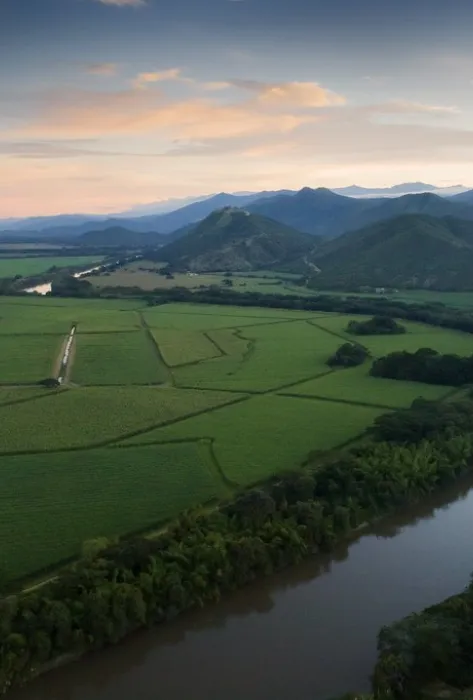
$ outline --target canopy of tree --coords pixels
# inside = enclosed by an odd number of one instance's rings
[[[351,367],[361,365],[369,355],[368,351],[360,345],[356,345],[352,343],[345,343],[339,347],[335,353],[328,359],[327,364],[332,367]]]
[[[450,386],[461,386],[473,382],[473,355],[469,357],[463,357],[453,354],[441,354],[429,348],[422,348],[413,353],[405,351],[395,352],[378,359],[374,362],[370,371],[372,376]]]
[[[405,327],[398,323],[392,318],[387,316],[377,315],[366,321],[350,321],[347,327],[346,331],[351,334],[358,335],[385,335],[402,334],[406,332]]]

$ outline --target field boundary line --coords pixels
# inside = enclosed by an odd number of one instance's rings
[[[229,353],[226,352],[208,335],[209,331],[196,331],[208,340],[213,347],[217,350],[218,354],[213,356],[178,364],[168,365],[169,369],[172,370],[179,369],[187,367],[195,366],[206,362],[210,362],[221,359],[222,357],[229,356]]]
[[[308,320],[307,323],[318,329],[331,335],[351,343],[361,348],[367,352],[371,357],[371,352],[363,344],[356,340],[352,340],[350,335],[348,334],[345,335],[329,329],[325,328],[317,323],[310,320]],[[345,315],[347,314],[339,314],[339,316]]]
[[[146,434],[160,428],[165,428],[188,419],[191,419],[205,414],[212,413],[219,410],[251,399],[253,397],[246,395],[244,395],[226,403],[192,412],[184,416],[169,419],[151,427],[140,429],[114,439],[107,441],[107,445],[115,445],[119,447],[125,446],[120,444],[123,440],[127,440],[131,438]],[[126,447],[131,447],[135,445],[126,445]]]
[[[338,399],[316,395],[305,395],[290,393],[280,393],[279,396],[291,398],[312,400],[317,401],[323,401],[361,407],[366,407],[377,408],[390,411],[406,410],[410,407],[403,408],[403,407],[388,406],[383,404],[367,403],[358,401],[354,401],[346,399]]]
[[[188,419],[194,418],[204,414],[213,412],[218,410],[251,399],[249,395],[239,396],[238,398],[223,404],[192,412],[182,416],[170,419],[132,431],[104,440],[82,445],[71,447],[64,447],[56,449],[37,449],[0,451],[0,457],[15,456],[38,455],[78,452],[86,452],[96,449],[114,447],[122,447],[121,442],[142,435],[146,434],[162,427],[163,428],[170,426]],[[136,447],[138,444],[132,444],[125,447]]]
[[[147,323],[142,312],[137,311],[141,324],[149,341],[153,347],[158,359],[164,367],[171,385],[175,387],[175,379],[171,369],[165,360],[160,348],[158,342],[154,336],[151,329]]]
[[[155,445],[201,444],[207,446],[212,464],[214,468],[218,473],[219,477],[226,487],[232,491],[241,488],[240,484],[231,480],[226,474],[215,453],[214,444],[217,438],[203,435],[202,436],[182,438],[175,438],[160,440],[159,439],[150,441],[130,444],[117,444],[111,449],[128,449],[140,447],[147,447]],[[212,474],[215,475],[212,469]]]
[[[45,393],[40,395],[21,398],[17,399],[9,400],[3,403],[0,403],[0,409],[6,406],[9,406],[15,404],[26,403],[39,400],[53,397],[60,393],[67,391],[66,387],[58,389],[53,389],[54,393]],[[39,385],[30,385],[36,388],[40,389]],[[25,388],[21,386],[20,388]]]
[[[273,322],[287,321],[294,322],[301,320],[301,321],[308,320],[305,318],[298,319],[282,317],[276,319],[270,316],[263,316],[259,317],[254,315],[244,314],[209,313],[211,314],[199,312],[185,312],[179,311],[178,315],[204,316],[209,317],[216,316],[234,318],[251,318],[255,319],[259,318],[263,318]],[[163,309],[162,314],[175,314],[175,311],[164,311]],[[176,304],[183,303],[187,304],[188,302],[170,302]],[[232,308],[238,309],[243,307],[232,306]],[[202,304],[197,303],[195,307],[202,306]],[[250,307],[253,308],[268,308],[266,307]],[[322,312],[314,312],[319,314],[320,318]],[[302,312],[310,314],[310,311]],[[219,305],[213,305],[214,307]],[[292,310],[297,312],[298,310]]]
[[[182,385],[175,388],[190,389],[201,391],[219,391],[231,393],[244,393],[249,395],[252,397],[259,396],[272,395],[270,394],[278,395],[280,391],[311,381],[324,377],[337,371],[334,369],[327,369],[315,375],[311,375],[304,378],[267,389],[257,390],[245,388],[240,390],[220,387],[197,387],[189,385]]]

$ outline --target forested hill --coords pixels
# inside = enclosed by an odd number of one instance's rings
[[[442,290],[458,290],[473,289],[473,222],[447,217],[441,219],[423,215],[405,215],[365,227],[357,231],[348,233],[324,245],[313,255],[312,260],[320,271],[311,277],[308,283],[313,288],[352,289],[363,286],[405,288],[430,288]]]
[[[386,220],[407,214],[420,214],[437,217],[451,216],[457,218],[473,221],[473,205],[467,200],[443,198],[431,193],[410,194],[394,198],[355,199],[339,195],[327,189],[321,188],[315,189],[305,188],[293,195],[282,195],[255,201],[247,206],[248,210],[272,218],[302,231],[326,237],[333,238],[349,231],[353,231],[375,222]]]
[[[277,268],[292,261],[299,261],[307,255],[312,254],[317,244],[317,239],[310,235],[302,233],[280,223],[262,216],[250,214],[244,210],[228,207],[214,212],[179,239],[162,248],[159,252],[159,258],[177,269],[201,272],[229,270],[238,271],[266,268]]]

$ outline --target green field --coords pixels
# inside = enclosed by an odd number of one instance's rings
[[[56,358],[60,352],[63,341],[62,336],[48,335],[24,335],[20,337],[4,335],[0,337],[0,384],[10,383],[19,384],[37,382],[53,375]]]
[[[87,266],[99,263],[104,258],[95,256],[76,256],[66,257],[58,256],[54,257],[39,256],[35,257],[0,258],[0,278],[7,278],[19,275],[23,277],[33,276],[44,273],[54,267],[60,268],[64,267]]]
[[[13,577],[22,576],[74,555],[79,555],[83,541],[98,536],[114,536],[146,528],[174,515],[197,502],[204,502],[220,494],[219,488],[210,468],[210,462],[201,446],[192,443],[147,447],[130,450],[107,449],[11,457],[1,467],[2,488],[0,492],[0,539],[1,545],[0,566]]]
[[[350,370],[330,370],[325,361],[347,337],[344,330],[352,316],[261,308],[172,304],[150,307],[139,301],[0,297],[0,494],[3,516],[0,520],[0,567],[7,577],[23,576],[79,553],[82,540],[150,528],[190,506],[233,493],[236,489],[259,481],[279,471],[299,465],[311,450],[334,448],[358,437],[375,417],[392,408],[405,408],[418,396],[450,399],[452,389],[369,377],[369,364]],[[405,336],[357,337],[376,357],[396,349],[413,350],[423,346],[465,355],[473,354],[473,336],[408,322]],[[53,390],[41,389],[36,382],[53,375],[72,324],[77,327],[64,387]]]
[[[225,476],[231,481],[239,485],[245,485],[262,479],[278,471],[298,466],[312,448],[330,449],[355,437],[383,411],[376,408],[318,402],[302,398],[291,398],[274,395],[260,396],[220,410],[212,415],[212,421],[205,415],[179,422],[172,426],[159,429],[131,439],[124,444],[164,443],[175,440],[206,439],[214,443],[215,454]]]
[[[170,367],[199,362],[208,359],[221,356],[221,352],[208,333],[196,331],[188,331],[162,328],[152,330],[152,334],[159,347],[165,362]]]
[[[140,260],[123,267],[114,272],[91,276],[88,280],[95,286],[99,288],[108,287],[138,287],[144,290],[165,289],[171,289],[175,287],[183,287],[193,290],[203,287],[215,286],[223,286],[224,281],[231,279],[233,290],[241,292],[280,293],[295,293],[294,289],[287,289],[300,276],[288,274],[268,272],[248,273],[244,274],[234,273],[230,278],[223,273],[203,273],[199,274],[181,273],[176,273],[169,279],[157,272],[162,265]],[[304,293],[304,288],[300,288],[298,293]]]
[[[95,385],[110,384],[115,385],[138,384],[158,384],[166,382],[168,377],[166,368],[160,358],[156,347],[145,333],[137,331],[118,333],[82,333],[79,328],[76,339],[75,355],[71,375],[71,381],[83,385]]]
[[[194,413],[198,413],[238,399],[240,395],[218,392],[202,392],[169,388],[141,387],[83,387],[53,393],[40,402],[32,401],[0,408],[0,454],[6,452],[43,451],[85,447],[117,440],[128,434],[152,429],[156,426]]]

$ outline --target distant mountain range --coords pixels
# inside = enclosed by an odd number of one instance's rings
[[[131,231],[123,227],[114,226],[104,229],[92,230],[80,235],[75,242],[88,247],[127,247],[131,248],[154,247],[162,245],[167,241],[168,237],[154,232],[141,232]]]
[[[172,268],[197,272],[230,271],[244,271],[256,269],[277,269],[303,258],[311,253],[318,241],[313,236],[300,232],[268,218],[238,208],[226,207],[212,213],[202,221],[196,225],[184,236],[160,249],[158,253],[158,258],[168,263]]]
[[[462,201],[453,201],[431,193],[411,194],[395,198],[381,198],[359,199],[342,196],[323,188],[315,189],[305,188],[293,196],[283,195],[254,201],[246,208],[253,213],[258,213],[286,224],[301,231],[325,237],[336,237],[350,230],[355,230],[375,221],[379,221],[408,213],[420,213],[435,216],[452,216],[473,220],[473,207]]]
[[[357,214],[380,203],[390,197],[399,198],[399,195],[426,192],[445,196],[466,189],[461,186],[454,188],[440,188],[424,183],[407,183],[389,188],[372,189],[353,186],[333,191],[321,188],[315,190],[305,188],[299,192],[288,190],[233,194],[221,193],[195,201],[183,200],[172,200],[167,203],[143,205],[133,210],[112,216],[98,216],[78,214],[0,220],[0,233],[1,237],[17,235],[41,238],[73,238],[92,230],[106,229],[116,226],[139,232],[156,231],[166,234],[203,219],[213,211],[225,206],[248,207],[253,211],[265,211],[270,199],[276,200],[273,209],[280,212],[281,221],[295,221],[294,213],[284,211],[288,198],[298,197],[297,203],[301,201],[306,210],[306,219],[303,212],[298,215],[299,227],[310,232],[324,231],[323,235],[337,235],[347,227],[342,218],[351,211],[349,202],[356,202],[353,209]],[[324,193],[324,201],[319,202],[322,208],[319,221],[314,221],[314,215],[318,220],[317,202],[310,202],[310,193]],[[449,201],[472,203],[473,195],[471,191],[451,197]],[[335,200],[328,202],[328,192],[343,196],[350,201],[338,200],[341,211],[335,214]],[[334,230],[326,232],[333,219]],[[163,213],[163,208],[173,208]]]
[[[439,289],[446,290],[473,289],[473,221],[465,221],[451,217],[437,218],[427,215],[407,214],[376,223],[326,242],[312,254],[310,260],[320,272],[307,271],[310,275],[308,286],[315,288],[354,290],[364,286],[374,287]]]
[[[413,183],[405,183],[386,188],[366,188],[354,185],[348,187],[332,189],[332,191],[338,194],[354,197],[391,196],[399,196],[407,194],[416,194],[428,192],[442,196],[452,196],[467,190],[463,185],[459,185],[447,187],[439,187],[430,184],[419,182]]]

